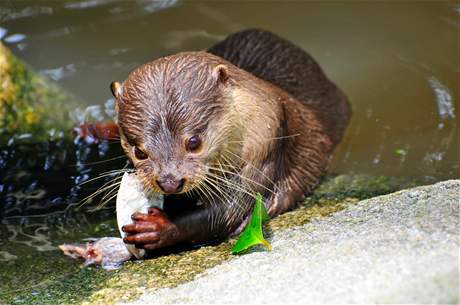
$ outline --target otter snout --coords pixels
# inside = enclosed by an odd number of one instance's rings
[[[185,179],[184,178],[178,179],[177,178],[172,176],[173,175],[168,175],[156,181],[157,184],[161,190],[167,194],[170,194],[177,193],[181,192],[183,188],[185,183]]]

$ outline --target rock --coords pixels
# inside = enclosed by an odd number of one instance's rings
[[[329,217],[313,221],[302,226],[274,232],[271,240],[273,252],[255,252],[235,258],[211,269],[192,281],[173,288],[163,288],[153,293],[145,292],[138,301],[123,304],[216,303],[459,303],[459,230],[460,180],[451,180],[428,186],[419,187],[365,200]]]
[[[146,291],[152,293],[162,288],[172,288],[191,281],[211,268],[230,260],[239,259],[231,254],[231,249],[236,240],[232,239],[218,243],[198,248],[180,248],[173,251],[167,251],[147,260],[129,261],[116,271],[107,272],[99,267],[80,268],[78,264],[73,264],[59,252],[42,252],[32,258],[21,256],[7,264],[0,265],[1,278],[5,277],[6,281],[0,281],[0,303],[15,304],[73,304],[110,305],[122,301],[135,300]],[[297,229],[289,230],[295,227],[300,228],[314,221],[315,224],[341,211],[357,204],[359,200],[397,191],[404,188],[409,188],[420,183],[410,178],[403,178],[360,175],[344,175],[330,176],[323,181],[319,188],[294,210],[283,214],[269,221],[266,233],[271,241],[281,232],[286,232],[287,236],[297,234]],[[316,231],[316,226],[307,226],[308,231],[303,234]],[[24,277],[24,268],[31,268],[35,272],[30,272]],[[107,231],[106,235],[116,231],[116,224],[112,224],[113,231]],[[29,289],[36,291],[37,295],[30,295]],[[363,222],[363,219],[356,219],[356,223]],[[248,273],[255,267],[250,266]],[[292,246],[288,242],[286,247]],[[54,262],[50,268],[50,261]],[[274,252],[280,251],[277,247]],[[16,286],[21,286],[16,291]]]
[[[70,118],[70,112],[77,108],[78,103],[77,98],[65,91],[48,79],[33,72],[27,65],[17,58],[0,42],[0,146],[11,145],[11,141],[18,140],[23,141],[27,139],[33,142],[45,142],[53,139],[68,136],[73,139],[73,128],[76,122]]]
[[[124,158],[111,158],[121,154],[121,145],[109,145],[109,141],[98,141],[90,136],[89,124],[84,124],[79,127],[79,136],[76,135],[77,127],[93,113],[98,113],[102,106],[88,106],[85,110],[79,109],[85,104],[51,80],[35,72],[0,42],[0,203],[0,221],[6,218],[36,214],[43,214],[65,208],[76,200],[89,196],[85,189],[98,188],[108,180],[95,179],[83,189],[79,184],[85,180],[89,180],[108,170],[124,166]],[[113,124],[99,124],[92,126],[91,130],[96,130],[98,135],[110,137],[117,131]],[[93,119],[106,120],[105,116],[101,114]],[[101,158],[111,162],[100,164]]]

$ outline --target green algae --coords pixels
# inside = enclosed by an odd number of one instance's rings
[[[364,199],[386,194],[400,190],[413,187],[422,184],[422,182],[411,178],[403,177],[371,176],[362,174],[356,175],[346,175],[330,176],[326,177],[312,195],[306,200],[327,199],[341,200],[347,198],[353,198]]]
[[[112,235],[117,231],[114,220],[101,221],[96,225],[88,217],[75,215],[75,219],[68,223],[60,218],[55,225],[50,224],[56,220],[49,220],[54,217],[49,215],[41,217],[35,217],[22,224],[8,222],[4,220],[0,226],[0,248],[3,253],[11,253],[10,259],[5,261],[4,257],[0,257],[0,293],[0,303],[5,302],[17,304],[22,304],[22,299],[26,296],[29,303],[38,304],[45,302],[42,293],[46,293],[47,286],[53,284],[69,285],[68,276],[79,273],[82,265],[64,256],[56,246],[70,240],[80,240],[84,238]],[[73,222],[78,218],[81,223]],[[55,300],[50,300],[50,303],[55,303]],[[40,302],[34,300],[39,298]]]
[[[44,282],[32,287],[25,285],[23,290],[10,290],[0,295],[0,299],[15,304],[113,304],[120,301],[132,300],[139,296],[146,290],[152,291],[167,287],[174,287],[182,283],[189,281],[206,270],[232,258],[231,249],[237,240],[231,239],[218,244],[164,255],[142,261],[127,262],[121,269],[114,271],[107,271],[96,267],[82,268],[74,262],[66,258],[67,266],[63,264],[65,260],[57,255],[37,258],[37,272],[42,267],[41,272],[53,271],[56,266],[66,271],[56,276],[49,276]],[[269,221],[266,227],[269,233],[275,231],[305,224],[314,219],[325,217],[356,203],[361,199],[367,198],[391,192],[418,184],[410,179],[382,177],[373,177],[362,175],[351,176],[342,175],[326,178],[316,191],[309,197],[295,210],[279,216]]]
[[[50,131],[54,130],[65,131],[70,131],[74,127],[70,115],[70,111],[76,108],[77,103],[76,98],[63,90],[49,80],[35,73],[16,57],[0,42],[0,141],[0,145],[4,145],[12,136],[26,134],[36,142],[43,142],[50,139]]]

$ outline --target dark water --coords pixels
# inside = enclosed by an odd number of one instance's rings
[[[3,41],[20,57],[37,70],[56,80],[60,85],[79,96],[89,105],[101,105],[111,98],[107,85],[113,80],[123,80],[134,67],[157,57],[185,50],[205,49],[228,34],[241,29],[256,27],[271,30],[301,46],[316,58],[330,77],[347,93],[353,105],[354,115],[347,138],[338,151],[333,169],[339,171],[367,172],[373,174],[401,175],[442,179],[458,176],[459,164],[458,114],[460,59],[459,24],[460,6],[454,2],[435,1],[431,2],[385,3],[349,2],[331,3],[309,2],[244,2],[232,1],[216,2],[198,1],[182,3],[178,1],[119,1],[99,0],[77,1],[2,1],[0,3]]]
[[[315,57],[330,78],[340,86],[350,98],[354,111],[352,123],[334,158],[331,171],[338,173],[381,175],[412,177],[427,182],[459,177],[460,165],[459,159],[460,37],[460,5],[455,2],[326,2],[297,2],[275,1],[269,2],[209,1],[126,1],[104,0],[66,1],[0,1],[0,39],[19,57],[37,71],[49,77],[84,101],[80,107],[95,120],[101,120],[101,112],[111,115],[112,103],[108,85],[112,80],[123,80],[134,67],[155,58],[180,51],[205,49],[234,31],[255,27],[271,30],[301,46]],[[96,183],[83,186],[77,185],[98,173],[123,167],[126,161],[121,158],[96,167],[83,165],[121,155],[116,143],[77,147],[74,154],[63,157],[62,167],[47,167],[47,156],[32,156],[34,167],[23,166],[21,170],[0,173],[1,215],[0,262],[12,270],[35,254],[43,260],[52,258],[58,260],[56,245],[64,241],[113,232],[113,211],[107,210],[92,214],[76,212],[74,206],[101,184]],[[54,213],[40,216],[44,207]],[[58,145],[50,150],[57,155],[61,151]]]

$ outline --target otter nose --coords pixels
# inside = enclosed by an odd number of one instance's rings
[[[167,177],[160,179],[156,181],[158,186],[166,193],[177,193],[181,191],[185,183],[185,179],[182,179],[178,180],[173,177],[169,176],[165,176]]]

